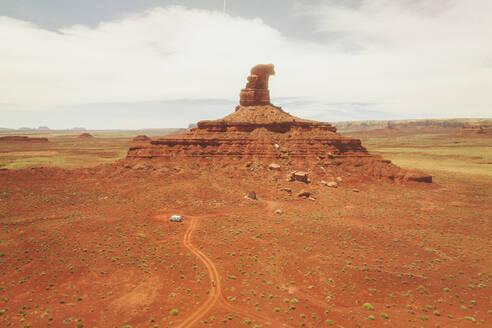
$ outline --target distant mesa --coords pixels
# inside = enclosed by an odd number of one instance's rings
[[[48,142],[50,141],[46,138],[35,138],[24,136],[3,136],[5,137],[0,137],[0,142],[11,142],[34,143],[43,143]]]
[[[465,137],[492,137],[492,124],[488,123],[466,123],[456,132],[456,136]]]
[[[375,131],[376,130],[389,133],[392,130],[396,130],[401,132],[432,133],[445,133],[454,132],[463,126],[464,122],[460,119],[422,119],[418,120],[404,120],[380,121],[376,120],[364,121],[355,121],[337,122],[338,131],[345,132]]]
[[[79,135],[78,138],[84,139],[93,138],[95,137],[89,133],[83,133]]]
[[[131,141],[136,142],[146,142],[152,139],[145,135],[139,135],[132,139],[134,140]]]
[[[50,131],[51,129],[49,127],[45,126],[39,126],[37,129],[37,130],[42,131]]]
[[[167,166],[177,165],[197,168],[204,165],[213,170],[230,166],[236,170],[240,168],[250,171],[263,167],[263,171],[275,174],[283,174],[290,171],[309,171],[310,178],[331,181],[334,177],[347,176],[357,181],[379,179],[401,182],[410,181],[431,182],[433,177],[421,172],[402,169],[377,155],[369,154],[358,139],[349,138],[336,133],[337,129],[329,123],[307,120],[290,115],[278,107],[271,105],[268,87],[268,78],[275,73],[274,66],[270,64],[253,66],[246,87],[240,94],[240,104],[233,113],[219,120],[198,122],[197,127],[183,134],[153,139],[149,142],[132,147],[123,161],[126,167],[143,166],[142,161],[146,161],[146,167],[162,165]],[[271,163],[279,164],[281,170],[267,170]]]

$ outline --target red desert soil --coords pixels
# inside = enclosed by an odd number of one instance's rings
[[[28,322],[32,327],[81,323],[86,327],[117,327],[178,326],[205,304],[212,293],[211,278],[224,296],[194,327],[243,326],[246,321],[266,327],[279,327],[275,322],[293,326],[322,327],[328,319],[340,326],[390,327],[466,327],[474,325],[471,320],[484,324],[490,317],[490,217],[491,180],[462,176],[438,176],[432,185],[403,185],[381,182],[352,185],[341,182],[337,189],[318,186],[318,180],[308,185],[316,200],[300,199],[278,190],[276,174],[264,168],[264,175],[252,177],[234,170],[189,172],[185,170],[136,170],[113,167],[102,167],[97,169],[78,170],[38,169],[0,172],[0,182],[2,186],[0,248],[2,280],[0,296],[3,300],[1,322],[15,327]],[[210,273],[202,260],[190,251],[183,242],[184,236],[214,264],[220,278]],[[183,214],[185,222],[179,225],[162,219],[161,212]],[[248,190],[256,190],[259,200],[254,202],[243,197]],[[305,188],[305,182],[290,182],[292,190]],[[198,224],[191,234],[185,234],[193,219]],[[370,303],[374,310],[364,308],[363,303]],[[272,206],[264,200],[275,200],[277,205]],[[178,310],[176,317],[169,313],[174,309]],[[274,214],[280,208],[284,214]]]
[[[46,138],[37,138],[22,136],[2,136],[4,137],[0,137],[0,142],[21,142],[25,143],[26,142],[31,143],[48,142],[50,141]]]
[[[270,105],[238,107],[236,114],[246,117],[203,122],[187,134],[170,138],[152,139],[151,143],[130,148],[127,159],[86,169],[39,168],[16,170],[0,170],[0,324],[7,327],[291,327],[463,327],[486,326],[491,314],[491,266],[490,243],[492,182],[486,176],[435,172],[432,184],[408,178],[408,172],[369,152],[355,139],[339,136],[332,125],[297,119]],[[246,100],[258,99],[265,102],[266,92],[257,93],[247,89]],[[170,214],[184,215],[183,223],[169,222]],[[255,191],[258,200],[245,199],[247,191]],[[286,117],[277,124],[270,119],[270,114]],[[310,198],[296,197],[301,190],[309,191]],[[334,189],[321,181],[337,182]]]

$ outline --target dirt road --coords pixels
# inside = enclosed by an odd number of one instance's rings
[[[201,260],[205,266],[208,272],[210,280],[210,293],[206,301],[193,313],[176,327],[183,328],[187,328],[194,327],[213,307],[217,305],[222,308],[242,315],[246,318],[254,319],[269,327],[289,327],[287,324],[281,323],[256,313],[249,312],[230,304],[222,294],[222,285],[218,271],[212,260],[209,258],[192,244],[192,235],[198,226],[199,217],[189,217],[191,220],[187,230],[184,235],[183,240],[184,246]],[[212,285],[212,279],[215,283],[215,286]],[[271,205],[276,205],[273,201]]]
[[[210,293],[208,299],[193,313],[177,327],[184,328],[191,327],[210,311],[220,298],[221,294],[221,281],[217,269],[211,260],[199,250],[192,245],[191,237],[197,226],[197,219],[193,217],[183,239],[184,246],[201,260],[207,269],[210,279]],[[213,279],[215,282],[215,287],[211,285]]]

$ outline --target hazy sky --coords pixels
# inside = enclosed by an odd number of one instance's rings
[[[272,102],[295,115],[324,121],[423,118],[492,117],[492,0],[227,0],[227,10],[223,12],[223,0],[73,0],[0,0],[0,127],[47,126],[54,128],[81,126],[89,128],[141,128],[180,127],[199,120],[220,118],[233,111],[251,67],[259,63],[275,63],[277,75],[271,78]]]

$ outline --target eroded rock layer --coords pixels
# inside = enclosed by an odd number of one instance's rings
[[[344,156],[370,156],[361,144],[360,140],[343,137],[336,133],[336,128],[329,124],[305,120],[294,117],[284,112],[279,107],[268,106],[239,106],[235,113],[217,121],[205,121],[199,122],[197,128],[193,129],[187,134],[152,140],[149,145],[137,146],[130,149],[127,157],[155,158],[234,156],[247,159],[248,157],[269,158],[287,158],[306,157],[314,159]]]
[[[303,169],[316,167],[324,171],[351,172],[378,179],[383,178],[400,181],[431,181],[431,177],[424,174],[403,170],[378,156],[369,154],[358,139],[344,137],[336,133],[336,128],[329,124],[301,119],[287,114],[278,107],[268,106],[239,106],[236,112],[220,120],[199,122],[197,127],[186,134],[157,139],[153,139],[148,143],[133,147],[129,150],[127,158],[130,162],[145,159],[151,159],[156,162],[178,163],[185,166],[190,160],[194,163],[219,162],[223,165],[230,163],[262,163],[266,165],[277,161],[283,168]]]

